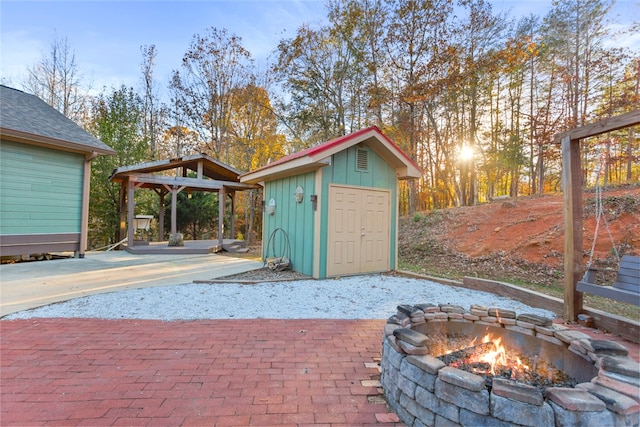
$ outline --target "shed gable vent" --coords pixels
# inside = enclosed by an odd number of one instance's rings
[[[368,172],[368,154],[369,154],[368,150],[362,149],[357,149],[356,152],[356,170],[362,172]]]

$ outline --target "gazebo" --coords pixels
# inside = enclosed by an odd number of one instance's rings
[[[127,241],[127,250],[131,252],[140,252],[133,248],[135,235],[134,194],[135,190],[141,188],[153,190],[159,197],[159,236],[164,236],[164,203],[166,195],[171,194],[171,234],[177,234],[176,210],[178,193],[185,191],[215,192],[219,194],[218,235],[217,244],[207,249],[208,253],[221,250],[224,242],[224,220],[226,212],[225,208],[227,197],[231,200],[230,219],[230,235],[235,236],[235,224],[234,220],[235,208],[234,198],[235,192],[260,188],[259,185],[240,183],[239,176],[241,172],[205,154],[197,154],[178,158],[161,160],[116,168],[109,177],[110,181],[121,183],[120,198],[120,241]],[[188,177],[188,171],[194,172],[197,177]]]

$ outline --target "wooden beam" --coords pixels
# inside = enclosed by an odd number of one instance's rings
[[[583,306],[583,300],[582,293],[576,291],[576,284],[580,279],[583,273],[582,259],[583,253],[582,185],[581,180],[580,141],[571,139],[567,135],[562,141],[562,177],[564,204],[564,231],[565,235],[564,254],[564,319],[568,322],[575,322],[578,314],[582,312]]]
[[[224,186],[236,190],[248,190],[260,187],[256,185],[239,183],[237,182],[205,179],[199,180],[197,178],[181,177],[175,177],[150,174],[133,174],[128,177],[134,180],[138,183],[151,184],[161,186],[185,186],[195,190],[210,191],[218,191]]]
[[[609,118],[555,135],[555,139],[556,143],[561,143],[563,139],[567,137],[573,140],[577,140],[598,135],[620,129],[637,125],[640,125],[640,110],[636,110],[625,114]]]

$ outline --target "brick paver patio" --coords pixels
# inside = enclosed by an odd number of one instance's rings
[[[384,320],[219,320],[176,322],[139,320],[53,319],[1,321],[0,426],[50,425],[79,426],[128,425],[163,426],[248,426],[291,425],[336,426],[399,425],[396,415],[388,412],[376,383],[378,372],[374,362],[379,360]]]

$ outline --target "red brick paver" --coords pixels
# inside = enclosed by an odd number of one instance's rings
[[[379,373],[370,364],[379,357],[384,320],[219,320],[180,322],[80,319],[29,319],[1,322],[0,425],[131,426],[251,426],[285,425],[298,426],[385,426],[399,425],[397,418],[378,399],[379,389],[369,382]]]

